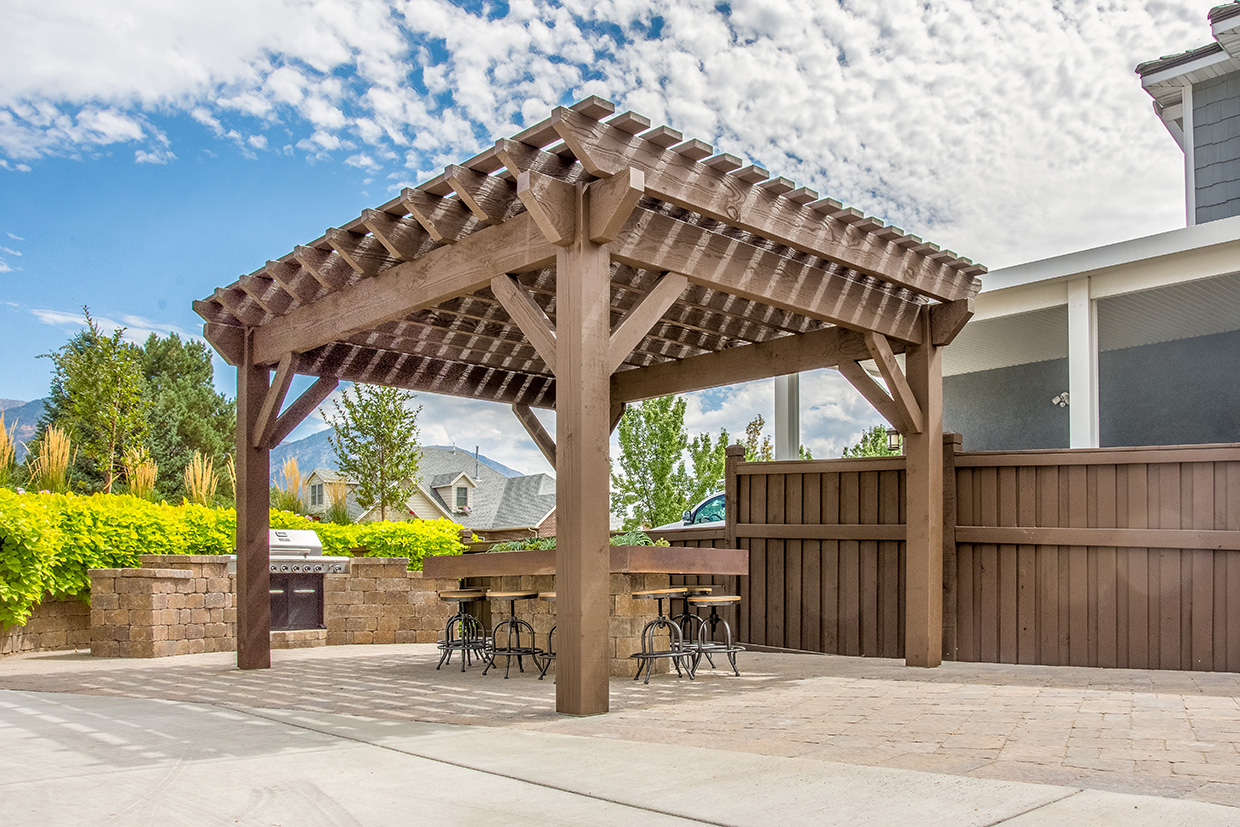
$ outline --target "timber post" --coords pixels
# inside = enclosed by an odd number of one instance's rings
[[[268,533],[269,525],[269,448],[256,431],[261,427],[262,412],[268,393],[268,369],[253,363],[254,330],[246,330],[242,362],[238,365],[236,453],[237,651],[237,664],[240,669],[270,668],[270,586]]]
[[[957,516],[956,456],[962,449],[962,435],[957,433],[943,433],[943,525],[942,530],[943,566],[943,659],[953,661],[958,657],[957,625],[957,554],[955,533]]]
[[[557,540],[556,569],[558,601],[556,711],[574,716],[606,713],[609,707],[609,526],[610,300],[610,259],[607,246],[588,239],[583,206],[584,188],[577,188],[570,206],[575,211],[575,231],[569,245],[561,247],[556,256],[556,385],[563,390],[556,399]]]
[[[933,344],[929,331],[929,312],[922,316],[927,330],[922,342],[906,353],[908,387],[920,410],[920,431],[905,433],[907,517],[907,548],[905,660],[907,665],[929,667],[941,665],[943,651],[943,465],[941,348]]]

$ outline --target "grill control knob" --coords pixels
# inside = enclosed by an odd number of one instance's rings
[[[313,567],[313,571],[316,573],[321,573],[325,571],[323,564],[318,564]]]
[[[281,572],[288,572],[290,571],[289,564],[285,564],[281,566]]]
[[[277,573],[279,568],[277,565],[273,564],[269,566],[269,571],[272,573]]]

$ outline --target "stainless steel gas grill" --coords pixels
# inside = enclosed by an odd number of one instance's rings
[[[351,557],[324,556],[321,542],[316,532],[307,530],[271,529],[269,535],[271,630],[324,629],[324,575],[330,573],[348,573]],[[236,556],[232,555],[229,568],[230,573],[236,573]]]

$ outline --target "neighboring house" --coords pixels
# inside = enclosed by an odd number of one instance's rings
[[[974,317],[944,353],[944,429],[962,433],[968,451],[1195,443],[1240,442],[1240,127],[1240,2],[1210,10],[1214,44],[1138,65],[1137,72],[1161,119],[1185,153],[1187,228],[994,271],[983,277]]]
[[[416,490],[407,501],[404,510],[388,508],[388,520],[448,518],[489,541],[555,535],[555,479],[545,474],[507,476],[465,451],[449,448],[423,447]],[[317,467],[307,479],[309,504],[312,511],[321,512],[327,508],[331,481],[345,481],[351,489],[347,499],[351,518],[360,521],[379,520],[379,508],[361,509],[352,492],[356,486],[335,471]]]

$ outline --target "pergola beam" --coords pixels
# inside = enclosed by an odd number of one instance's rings
[[[980,286],[975,279],[952,267],[903,249],[854,226],[809,209],[766,189],[742,185],[743,179],[723,173],[649,141],[561,106],[553,112],[551,125],[592,175],[607,178],[633,165],[646,170],[645,186],[647,194],[802,251],[942,301],[952,301],[976,294]]]
[[[547,266],[554,258],[554,248],[547,243],[528,215],[520,215],[498,226],[483,229],[458,243],[431,251],[417,260],[401,263],[378,275],[321,297],[314,304],[303,306],[258,328],[253,353],[259,364],[275,363],[285,352],[304,352],[453,298],[488,287],[493,276]]]
[[[295,355],[287,352],[279,361],[274,380],[268,389],[259,411],[252,438],[254,447],[272,447],[270,440],[273,433],[286,395],[294,376]]]
[[[611,399],[616,402],[631,402],[676,393],[682,393],[821,368],[835,367],[844,361],[869,358],[862,334],[842,328],[835,327],[703,355],[615,373],[611,381]]]
[[[316,408],[338,387],[339,381],[334,377],[320,377],[299,396],[277,419],[267,442],[268,449],[276,447]]]

